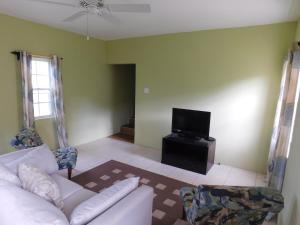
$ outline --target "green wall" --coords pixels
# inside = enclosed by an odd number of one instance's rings
[[[279,24],[236,29],[230,29],[194,32],[111,41],[106,43],[108,63],[136,63],[137,67],[136,108],[136,130],[135,143],[160,149],[162,137],[170,133],[171,125],[171,107],[178,107],[212,111],[211,135],[217,139],[216,162],[261,172],[265,172],[267,158],[276,103],[278,96],[283,59],[294,38],[296,23]],[[150,94],[143,94],[143,87],[150,87]]]
[[[285,177],[284,185],[283,190],[283,194],[285,198],[285,207],[280,215],[279,220],[279,225],[293,225],[300,224],[300,181],[298,173],[300,169],[300,163],[299,165],[300,155],[300,142],[299,138],[300,134],[300,102],[298,102],[297,117],[296,117],[294,130],[289,159],[288,160]],[[300,42],[300,21],[299,19],[295,40]]]
[[[300,19],[299,19],[297,27],[296,37],[296,41],[300,41]]]
[[[205,31],[120,40],[105,42],[95,39],[88,41],[82,36],[7,16],[0,15],[1,34],[0,39],[0,66],[1,70],[0,97],[1,110],[0,125],[0,154],[12,150],[8,143],[10,139],[19,129],[21,115],[20,84],[15,57],[9,52],[16,49],[24,49],[36,54],[46,55],[55,54],[64,57],[63,66],[64,95],[67,127],[71,144],[76,145],[94,140],[116,132],[131,112],[124,113],[124,117],[120,117],[125,108],[121,104],[127,101],[125,85],[120,85],[127,80],[119,76],[120,72],[108,64],[136,64],[136,143],[160,149],[162,137],[170,132],[171,124],[171,107],[180,107],[212,111],[211,135],[217,138],[216,161],[246,169],[264,172],[269,145],[274,114],[281,75],[282,62],[295,34],[296,22],[245,28]],[[36,125],[42,137],[53,149],[57,145],[51,120],[39,120]],[[150,87],[150,94],[143,94],[144,87]]]
[[[20,118],[20,97],[19,76],[17,69],[16,57],[9,53],[13,50],[20,49],[27,50],[33,53],[43,55],[56,54],[64,58],[62,66],[67,129],[69,134],[69,140],[72,145],[76,145],[94,140],[111,134],[115,132],[113,125],[116,91],[113,78],[110,73],[110,69],[106,64],[105,42],[100,40],[92,39],[88,41],[82,36],[25,21],[11,17],[0,15],[0,25],[1,29],[0,42],[0,76],[1,80],[0,85],[0,153],[8,152],[13,149],[9,145],[10,138],[18,131],[21,123]],[[52,121],[48,120],[39,120],[37,123],[37,128],[45,141],[53,148],[56,146],[56,139],[54,135]]]

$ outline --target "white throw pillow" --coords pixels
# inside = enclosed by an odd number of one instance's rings
[[[0,181],[0,197],[1,201],[0,220],[0,225],[70,225],[65,215],[59,209],[43,199],[8,182]]]
[[[49,174],[52,174],[58,171],[58,165],[54,155],[47,145],[43,143],[43,145],[36,147],[33,148],[26,154],[24,156],[17,159],[6,164],[6,168],[7,166],[12,172],[17,173],[19,164],[24,163],[29,164],[33,166],[43,170]]]
[[[104,190],[98,194],[85,201],[81,203],[75,208],[71,214],[70,219],[70,225],[83,225],[87,223],[99,215],[107,209],[123,198],[131,192],[138,187],[139,179],[138,177],[134,177],[119,182]]]
[[[62,209],[63,207],[63,202],[62,200],[60,191],[58,186],[54,179],[47,174],[43,171],[38,168],[31,166],[31,165],[23,163],[19,165],[19,177],[21,181],[22,185],[23,188],[33,193],[38,195],[43,198],[55,204],[58,208]]]
[[[4,165],[0,163],[0,180],[4,180],[9,182],[15,185],[20,186],[21,186],[21,184],[20,179],[5,166]]]

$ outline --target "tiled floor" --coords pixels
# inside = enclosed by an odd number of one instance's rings
[[[77,165],[73,175],[81,173],[89,169],[113,159],[121,162],[147,170],[156,173],[170,177],[185,182],[195,185],[204,184],[226,185],[247,186],[265,186],[264,175],[253,172],[224,165],[214,165],[213,167],[206,176],[174,167],[166,165],[160,163],[161,156],[159,151],[143,147],[130,143],[110,138],[104,138],[97,141],[82,145],[78,147],[79,152]]]
[[[223,165],[214,165],[213,167],[206,176],[174,167],[166,165],[160,163],[161,155],[159,151],[149,148],[143,147],[117,139],[109,138],[105,138],[86,144],[77,147],[79,151],[78,159],[76,168],[73,172],[73,176],[74,176],[113,159],[118,161],[163,175],[185,182],[195,185],[204,184],[224,185],[245,186],[266,186],[265,180],[265,176],[254,172],[240,169],[231,166]],[[277,222],[266,222],[262,225],[275,225]],[[177,225],[186,225],[186,223],[182,221],[178,221]],[[67,176],[67,171],[61,171],[62,175]]]

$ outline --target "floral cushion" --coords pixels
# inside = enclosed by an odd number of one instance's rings
[[[11,146],[19,150],[24,149],[40,146],[43,144],[42,140],[38,133],[37,133],[35,129],[31,128],[25,128],[21,130],[20,131],[11,141]]]
[[[268,213],[272,213],[276,214],[280,212],[284,205],[283,195],[278,191],[273,189],[260,187],[240,187],[218,186],[200,186],[196,188],[182,188],[180,192],[180,196],[183,202],[187,219],[190,225],[259,225],[263,223]]]
[[[64,147],[66,148],[61,148],[56,151],[55,154],[59,167],[60,170],[65,169],[74,169],[76,165],[77,157],[78,152],[76,148],[72,147]]]

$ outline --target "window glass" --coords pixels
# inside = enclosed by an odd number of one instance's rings
[[[34,114],[35,118],[51,117],[52,112],[51,105],[52,107],[51,98],[50,75],[50,61],[49,59],[41,58],[35,58],[35,56],[32,60],[32,80],[33,96],[34,110]]]

